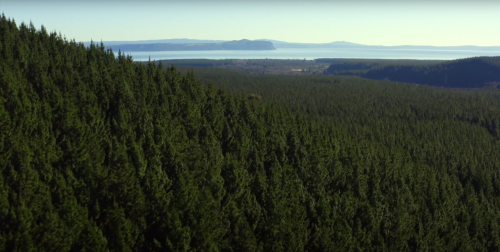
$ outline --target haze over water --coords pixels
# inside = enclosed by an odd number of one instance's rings
[[[164,51],[142,52],[125,52],[126,55],[130,54],[135,61],[147,61],[149,57],[153,60],[170,59],[266,59],[304,59],[311,60],[321,58],[356,58],[379,59],[425,59],[448,60],[481,56],[500,56],[500,51],[493,51],[484,49],[470,50],[454,50],[432,49],[376,49],[344,48],[340,49],[336,48],[280,48],[276,50],[250,51],[233,51],[229,50],[221,51]]]

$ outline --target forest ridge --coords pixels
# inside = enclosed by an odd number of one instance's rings
[[[106,49],[104,44],[85,45],[64,39],[61,35],[23,23],[19,25],[2,15],[0,24],[0,251],[496,251],[500,250],[500,97],[499,91],[451,92],[390,81],[365,79],[353,76],[311,75],[307,76],[257,75],[217,68],[197,68],[165,66],[156,62],[137,63],[129,56]]]
[[[340,62],[332,63],[325,73],[336,75],[353,75],[371,79],[384,79],[401,82],[422,84],[426,85],[453,88],[469,88],[498,87],[500,90],[500,56],[494,57],[477,57],[447,61],[440,63],[424,62],[421,64],[417,64],[413,61],[406,63],[390,63],[390,60],[383,61],[371,60],[363,60],[347,62]]]

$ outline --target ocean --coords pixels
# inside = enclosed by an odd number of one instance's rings
[[[232,51],[228,50],[212,51],[165,51],[143,52],[125,52],[125,54],[132,56],[135,61],[148,61],[149,57],[151,60],[172,59],[267,59],[302,59],[311,60],[321,58],[354,58],[377,59],[414,59],[449,60],[481,56],[500,56],[500,51],[494,51],[482,49],[472,50],[455,50],[433,49],[384,49],[362,48],[344,48],[340,49],[336,48],[279,48],[275,50],[249,51]]]

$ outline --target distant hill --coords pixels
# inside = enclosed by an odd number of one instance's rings
[[[327,43],[297,43],[289,42],[267,39],[259,39],[262,41],[270,41],[274,44],[276,48],[336,48],[340,49],[345,48],[351,48],[374,49],[382,49],[417,50],[465,50],[496,51],[500,51],[500,46],[475,46],[471,45],[457,46],[437,46],[415,45],[384,46],[378,45],[368,45],[355,43],[344,41],[338,41]]]
[[[337,41],[326,43],[299,43],[268,39],[258,39],[252,41],[264,41],[271,42],[275,48],[279,49],[282,48],[336,48],[340,49],[345,48],[379,49],[386,50],[384,49],[415,50],[468,50],[498,52],[500,52],[500,46],[475,46],[471,45],[457,46],[432,46],[410,45],[391,46],[371,45],[367,45],[343,41]],[[169,39],[149,40],[127,41],[103,41],[104,45],[113,47],[124,45],[167,44],[218,44],[232,41],[224,40],[209,40],[193,39],[181,38],[179,39]],[[88,41],[82,43],[87,46],[92,42]]]
[[[327,43],[298,43],[281,41],[277,40],[265,39],[261,39],[258,41],[268,41],[272,42],[275,46],[277,48],[323,48],[340,47],[344,47],[363,46],[367,46],[365,45],[359,44],[343,41],[338,41]]]
[[[163,43],[180,44],[184,44],[205,43],[214,43],[229,42],[225,40],[208,40],[190,39],[182,38],[180,39],[170,39],[148,40],[126,41],[103,41],[103,43],[107,46],[124,45],[129,44],[127,45],[142,44],[152,44]],[[87,46],[90,45],[91,41],[87,41],[82,43]]]
[[[132,44],[112,45],[109,47],[116,51],[120,50],[125,52],[136,51],[191,51],[214,50],[276,50],[272,42],[266,41],[253,41],[245,39],[241,40],[233,41],[214,43],[162,43],[140,44]]]
[[[289,43],[285,42],[285,43],[276,44],[277,49],[278,48],[336,48],[341,47],[339,48],[346,47],[366,47],[366,45],[358,44],[349,42],[341,41],[334,41],[336,42],[324,43]]]
[[[332,63],[326,71],[327,74],[342,75],[357,75],[364,78],[395,81],[453,88],[479,88],[487,86],[495,86],[500,88],[500,57],[476,57],[435,63],[431,61],[420,63],[405,62],[402,64],[383,62],[371,62],[357,61]]]

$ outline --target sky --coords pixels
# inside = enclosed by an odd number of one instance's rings
[[[361,0],[307,0],[302,1],[262,0],[215,0],[210,1],[192,0],[100,0],[44,0],[0,0],[0,12],[7,17],[15,20],[17,24],[32,22],[38,29],[42,24],[49,31],[58,31],[68,39],[74,39],[78,42],[91,41],[126,41],[181,38],[222,40],[259,39],[270,39],[290,42],[311,43],[323,43],[342,41],[370,45],[383,45],[387,46],[404,45],[458,46],[463,45],[490,46],[500,46],[500,0],[478,0],[474,1],[462,0],[398,0],[373,1]]]

